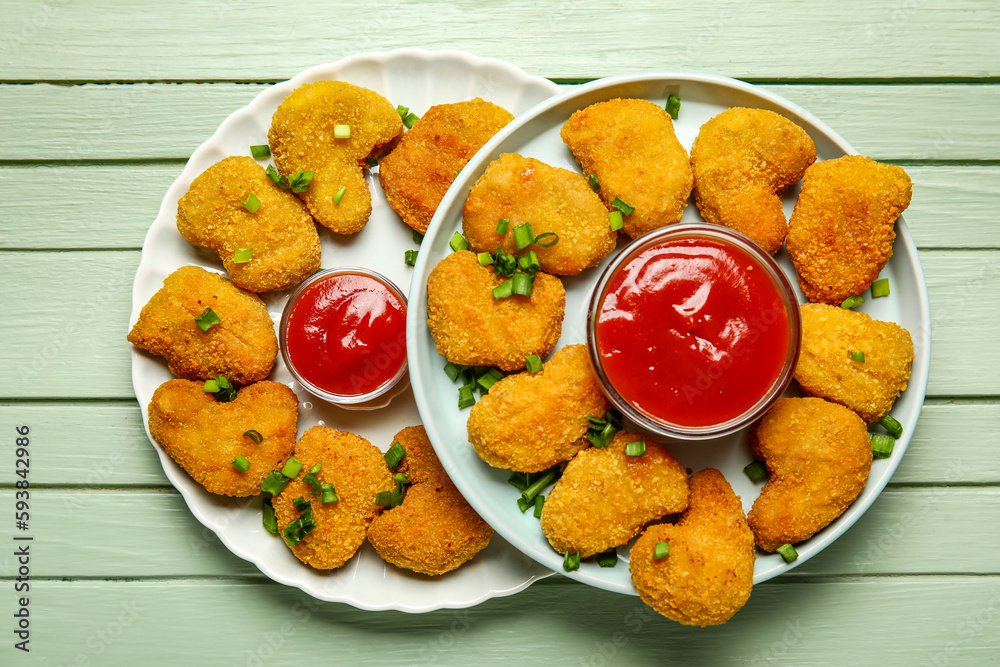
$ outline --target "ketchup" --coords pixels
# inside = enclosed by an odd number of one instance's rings
[[[393,289],[377,278],[359,273],[335,273],[309,284],[298,296],[289,313],[285,332],[285,343],[288,356],[299,375],[322,391],[344,396],[358,396],[373,392],[394,378],[406,361],[405,327],[406,305]]]
[[[666,240],[642,250],[625,262],[612,276],[597,308],[595,334],[597,350],[608,380],[623,399],[654,420],[683,427],[704,427],[725,423],[749,411],[767,393],[782,372],[789,346],[788,315],[779,289],[758,261],[740,247],[711,238],[684,237]]]

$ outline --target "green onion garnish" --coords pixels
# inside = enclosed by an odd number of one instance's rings
[[[617,231],[622,229],[624,225],[622,212],[618,210],[614,210],[609,212],[609,223],[611,231]]]
[[[865,361],[865,356],[863,351],[852,351],[850,354],[851,359],[857,362],[864,363]]]
[[[269,493],[276,495],[280,494],[289,480],[279,470],[272,470],[261,485],[262,492]]]
[[[262,502],[262,525],[271,535],[278,535],[278,529],[275,512],[270,498],[265,498]]]
[[[787,562],[792,562],[798,558],[797,552],[791,544],[784,544],[776,549],[776,552]]]
[[[312,490],[312,496],[318,495],[320,491],[320,483],[314,472],[309,472],[303,477],[302,481],[308,483]]]
[[[556,473],[553,469],[545,472],[542,477],[530,484],[522,493],[522,498],[530,502],[547,486],[556,480]]]
[[[768,477],[768,470],[762,461],[755,460],[743,468],[743,472],[749,477],[751,481],[756,482],[762,481]]]
[[[528,501],[521,497],[518,497],[516,502],[517,502],[518,507],[522,513],[526,512],[528,508],[532,506],[532,503]]]
[[[487,393],[493,385],[498,381],[503,378],[503,373],[496,369],[491,369],[491,370],[478,378],[477,379],[477,384],[481,386]]]
[[[883,278],[872,283],[871,288],[871,294],[873,298],[877,298],[891,295],[890,294],[890,286],[888,278]]]
[[[221,323],[221,320],[217,314],[210,308],[206,308],[202,314],[195,318],[195,322],[202,331],[207,333],[207,332],[211,327]]]
[[[238,455],[231,463],[236,470],[240,472],[245,472],[250,466],[250,462],[246,457],[242,455]]]
[[[316,474],[321,471],[322,465],[323,464],[316,464],[311,468],[310,473],[315,474]]]
[[[316,172],[312,171],[304,171],[300,168],[287,179],[288,185],[287,189],[291,189],[292,192],[297,193],[308,191],[310,186],[310,182]]]
[[[259,431],[251,429],[244,432],[244,436],[251,438],[255,444],[261,444],[263,440],[263,436]]]
[[[338,124],[334,126],[334,139],[343,139],[350,138],[351,134],[351,128],[349,124]]]
[[[524,223],[514,227],[513,231],[516,247],[520,250],[533,243],[535,239],[530,223]]]
[[[260,207],[261,203],[257,196],[252,192],[248,195],[247,199],[242,202],[246,210],[251,213],[255,213]]]
[[[528,372],[533,374],[541,371],[543,367],[540,357],[536,354],[533,354],[526,357],[526,368]]]
[[[339,206],[346,191],[346,186],[341,186],[337,192],[333,195],[332,199],[335,204]]]
[[[653,559],[661,559],[669,555],[669,546],[668,542],[657,542],[654,548],[653,555]]]
[[[885,415],[879,422],[888,432],[892,437],[897,439],[901,437],[903,430],[901,423],[890,415]]]
[[[681,99],[676,95],[670,92],[665,105],[665,109],[673,120],[677,120],[679,116],[679,111],[681,104]]]
[[[516,272],[512,278],[513,284],[512,290],[514,294],[525,296],[530,296],[533,285],[533,275],[522,272]]]
[[[340,501],[335,492],[333,484],[327,483],[320,484],[321,492],[321,504],[327,504]]]
[[[397,112],[401,118],[405,118],[409,112],[409,108],[402,105],[398,105],[396,109]]]
[[[296,546],[310,532],[316,527],[316,525],[311,506],[310,504],[301,515],[294,521],[289,524],[282,533],[287,544],[291,547]]]
[[[515,471],[513,471],[507,481],[510,484],[520,491],[524,491],[528,487],[528,482],[526,473]]]
[[[842,302],[841,307],[847,309],[851,309],[856,307],[864,303],[864,298],[859,295],[855,295],[846,299]]]
[[[217,375],[214,380],[207,380],[203,386],[203,390],[212,394],[216,401],[221,402],[229,402],[235,399],[237,394],[237,390],[225,376]]]
[[[287,178],[279,174],[273,165],[268,165],[266,169],[266,174],[272,183],[283,189],[288,189]]]
[[[494,274],[509,277],[513,275],[518,265],[518,259],[513,255],[505,253],[502,248],[497,247],[494,257]]]
[[[592,190],[597,191],[600,187],[598,178],[595,173],[588,176],[588,183]]]
[[[600,448],[608,446],[621,426],[620,416],[611,410],[607,410],[603,419],[595,417],[589,416],[587,418],[589,426],[586,436],[595,447]]]
[[[238,248],[234,253],[234,263],[246,263],[250,261],[252,257],[253,253],[253,248],[251,247],[249,248]]]
[[[565,553],[563,567],[566,572],[569,572],[578,570],[580,565],[580,552],[567,552]]]
[[[523,271],[532,275],[538,271],[541,267],[536,253],[533,250],[518,257],[517,262],[518,267]]]
[[[514,284],[513,279],[507,279],[492,290],[493,298],[498,299],[510,297],[514,292]]]
[[[449,242],[449,244],[453,251],[469,250],[469,245],[468,243],[461,233],[456,231],[453,235]]]
[[[425,236],[416,230],[413,230],[411,235],[414,243],[420,244]]]
[[[458,406],[460,410],[471,406],[475,404],[476,400],[474,395],[472,386],[468,385],[459,388],[458,401]]]
[[[404,262],[407,266],[414,267],[417,259],[419,251],[415,250],[406,250],[404,253]]]
[[[880,434],[871,434],[873,457],[881,459],[890,457],[892,453],[895,443],[895,439],[891,436]]]
[[[366,164],[370,167],[375,167],[379,165],[378,160],[370,156],[365,158],[365,160]]]
[[[375,499],[375,504],[380,506],[389,507],[395,507],[402,503],[405,496],[404,492],[398,488],[393,491],[386,491],[377,493]]]
[[[625,216],[631,215],[634,211],[634,207],[624,202],[620,198],[616,197],[611,204],[612,208],[616,209],[622,212]]]
[[[409,484],[410,480],[407,474],[401,472],[393,475],[394,481],[398,484]]]
[[[542,513],[545,497],[539,494],[535,497],[534,504],[534,511],[533,513],[535,518],[540,518]]]
[[[496,229],[496,233],[502,235],[507,233],[508,227],[510,223],[510,220],[506,218],[501,218],[498,222]]]
[[[282,475],[290,479],[294,478],[298,475],[304,465],[293,455],[287,461],[281,471]]]
[[[616,549],[613,548],[605,552],[598,554],[598,563],[601,568],[612,568],[616,566],[618,561],[617,553]]]
[[[270,150],[269,145],[266,144],[262,145],[251,145],[250,149],[252,157],[256,159],[261,159],[269,157],[271,154]]]
[[[640,457],[644,455],[646,451],[646,444],[644,440],[635,440],[626,444],[625,451],[625,455],[632,457]]]
[[[556,244],[559,240],[557,234],[551,232],[547,232],[535,237],[535,243],[542,247],[550,247]]]
[[[402,120],[403,124],[410,130],[419,118],[415,113],[408,113]]]
[[[204,382],[203,386],[203,390],[207,393],[215,393],[219,391],[220,387],[215,379],[209,379]]]
[[[406,454],[405,450],[401,444],[398,441],[393,443],[384,455],[385,460],[390,469],[395,470]]]
[[[300,497],[293,499],[292,503],[296,511],[301,512],[305,511],[306,509],[310,507],[310,501],[305,500],[304,497]]]
[[[477,258],[481,266],[488,266],[493,265],[494,261],[493,257],[490,253],[486,252],[477,252]]]
[[[451,362],[447,362],[444,367],[444,371],[451,381],[455,383],[459,376],[467,367],[463,365],[458,365]]]

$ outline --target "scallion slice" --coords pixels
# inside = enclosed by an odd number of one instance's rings
[[[517,262],[518,267],[523,271],[532,275],[538,271],[541,267],[536,253],[533,250],[518,257]]]
[[[474,405],[476,401],[473,391],[472,386],[466,385],[459,389],[458,407],[461,409]]]
[[[523,223],[513,228],[515,244],[518,250],[523,249],[535,241],[535,237],[530,223]]]
[[[751,481],[756,482],[762,481],[768,477],[768,471],[763,461],[755,460],[743,468],[743,472],[749,477]]]
[[[864,298],[859,295],[855,295],[846,299],[842,302],[841,307],[847,309],[851,309],[856,307],[864,303]]]
[[[341,202],[346,191],[346,186],[341,186],[338,190],[333,196],[332,199],[335,204],[339,206]]]
[[[506,280],[492,290],[493,297],[495,300],[512,296],[514,292],[514,282],[512,278]]]
[[[252,157],[256,159],[263,159],[269,157],[271,154],[270,150],[269,145],[266,144],[262,145],[251,145],[250,149]]]
[[[512,290],[514,294],[525,296],[530,296],[533,285],[533,276],[530,274],[522,272],[516,272],[512,278],[513,284]]]
[[[288,189],[295,193],[301,193],[309,190],[311,180],[316,173],[313,171],[304,171],[300,168],[287,179],[288,185]]]
[[[865,363],[865,355],[863,351],[852,351],[850,354],[851,359],[856,362]]]
[[[346,139],[351,137],[351,128],[349,124],[338,124],[334,126],[334,139]]]
[[[413,230],[411,236],[414,243],[420,244],[425,236],[416,230]]]
[[[327,504],[340,501],[336,493],[333,484],[327,483],[320,484],[321,492],[321,504]]]
[[[533,513],[535,518],[540,518],[541,516],[544,504],[545,498],[543,495],[540,494],[535,497],[534,502],[534,511]]]
[[[209,379],[204,382],[203,386],[203,390],[207,393],[215,393],[219,391],[220,387],[215,379]]]
[[[784,560],[786,562],[792,562],[798,558],[797,552],[791,544],[784,544],[775,550]]]
[[[673,120],[677,120],[679,116],[679,111],[681,104],[681,99],[676,95],[670,92],[665,105],[665,109]]]
[[[558,242],[559,238],[557,234],[552,232],[546,232],[535,237],[535,243],[541,247],[550,247],[554,245]]]
[[[320,483],[314,472],[309,472],[303,477],[302,481],[308,483],[312,489],[311,495],[314,496],[318,495],[320,491]]]
[[[477,384],[487,392],[488,392],[493,385],[503,377],[503,374],[495,369],[493,369],[496,373],[487,373],[477,379]]]
[[[404,447],[396,440],[389,448],[384,455],[385,460],[390,469],[395,470],[406,454]]]
[[[396,483],[401,485],[410,484],[410,480],[407,474],[401,472],[393,475],[393,478]]]
[[[517,497],[517,503],[518,507],[522,513],[526,512],[528,508],[532,506],[532,503],[528,501],[521,497]]]
[[[273,184],[283,189],[288,189],[287,181],[286,177],[278,173],[273,165],[268,165],[266,169],[266,174]]]
[[[654,548],[653,555],[653,559],[661,559],[669,555],[669,546],[668,542],[657,542]]]
[[[282,534],[287,544],[291,547],[295,546],[310,532],[316,527],[316,525],[311,506],[310,504],[301,515],[287,526]]]
[[[306,509],[310,507],[310,501],[305,500],[305,498],[300,496],[300,497],[293,499],[292,503],[296,511],[301,512],[305,511]]]
[[[251,248],[238,248],[234,253],[234,263],[240,264],[249,262],[252,258],[254,248],[250,247]]]
[[[625,449],[625,455],[632,457],[640,457],[644,455],[646,451],[646,445],[645,440],[636,440],[627,443]]]
[[[310,469],[310,473],[315,474],[319,473],[322,468],[322,464],[316,464]]]
[[[556,472],[553,470],[549,470],[541,477],[529,485],[522,493],[522,497],[527,501],[532,501],[542,490],[556,479]]]
[[[596,174],[591,173],[588,177],[588,183],[592,190],[596,192],[600,188],[599,180]]]
[[[244,432],[243,436],[249,437],[256,444],[261,444],[263,440],[262,434],[256,430],[252,429]]]
[[[420,118],[416,114],[411,112],[406,115],[402,120],[404,125],[410,130],[419,119]]]
[[[580,552],[567,552],[565,553],[563,567],[566,572],[570,572],[578,570],[580,565]]]
[[[405,118],[409,111],[408,107],[399,104],[396,108],[397,112],[401,118]]]
[[[625,216],[631,215],[634,211],[634,207],[621,200],[620,198],[616,197],[611,204],[612,208],[616,209],[622,212]]]
[[[507,482],[516,488],[520,491],[524,491],[528,485],[527,477],[526,473],[515,471],[513,471],[507,481]]]
[[[272,470],[261,485],[262,492],[269,493],[273,495],[279,495],[289,480],[289,479],[282,474],[281,471],[276,470]]]
[[[617,551],[613,548],[605,552],[598,554],[598,563],[601,568],[612,568],[616,566],[618,561]]]
[[[250,462],[246,457],[242,455],[238,455],[231,463],[234,468],[241,473],[246,471],[250,466]]]
[[[489,266],[494,264],[494,256],[487,252],[477,252],[477,258],[481,266]]]
[[[217,314],[210,308],[206,308],[202,314],[194,319],[198,327],[206,334],[211,327],[221,323],[221,320]]]
[[[609,223],[611,231],[617,231],[622,229],[624,225],[622,212],[618,210],[609,211]]]
[[[287,461],[281,470],[281,474],[290,479],[295,478],[299,473],[303,467],[303,465],[293,454]]]
[[[494,274],[509,277],[513,275],[516,270],[518,263],[518,259],[513,255],[505,253],[502,248],[498,247],[494,256]]]
[[[265,498],[262,502],[262,525],[271,535],[278,535],[278,529],[275,512],[270,498]]]
[[[890,457],[892,453],[895,443],[895,439],[889,435],[877,434],[871,434],[873,457],[881,459]]]
[[[455,231],[449,242],[449,245],[454,251],[469,250],[469,244],[459,231]]]
[[[873,282],[871,285],[871,294],[873,298],[885,297],[890,295],[890,286],[888,278],[883,278]]]
[[[206,392],[212,393],[216,401],[221,402],[229,402],[235,399],[237,395],[236,387],[224,376],[218,374],[215,379],[207,381],[203,387]]]
[[[418,250],[406,250],[404,253],[404,262],[407,266],[414,267],[418,256]]]
[[[506,234],[510,223],[510,220],[506,218],[501,218],[498,222],[496,229],[496,233],[502,235]]]
[[[242,202],[246,210],[251,213],[255,213],[260,207],[261,203],[258,197],[252,192],[248,195],[247,199]]]
[[[375,167],[379,165],[378,160],[370,156],[365,158],[365,160],[366,164],[370,167]]]
[[[540,357],[536,354],[533,354],[526,357],[526,368],[528,372],[533,374],[541,371],[543,367]]]
[[[377,493],[375,497],[375,504],[380,506],[389,507],[395,507],[402,503],[405,496],[405,492],[398,488],[393,491],[386,491]]]
[[[444,367],[444,371],[451,381],[455,383],[459,376],[467,367],[463,365],[455,364],[451,362],[447,362]]]
[[[879,422],[893,438],[899,439],[902,436],[903,430],[901,423],[890,415],[885,415]]]

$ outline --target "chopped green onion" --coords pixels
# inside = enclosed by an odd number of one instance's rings
[[[506,218],[501,218],[498,222],[496,229],[496,233],[500,235],[506,234],[508,227],[510,223],[510,220]]]
[[[528,501],[521,497],[517,497],[517,504],[519,508],[522,513],[526,512],[528,508],[532,506],[533,503]]]
[[[402,120],[404,125],[410,130],[419,118],[415,113],[408,113]]]
[[[512,278],[513,284],[512,290],[514,294],[525,296],[530,296],[533,285],[533,275],[522,272],[516,272]]]
[[[288,189],[286,177],[279,174],[273,165],[268,165],[266,169],[266,174],[273,184],[284,189]]]
[[[588,183],[592,190],[596,192],[600,188],[599,180],[596,174],[591,173],[588,177]]]
[[[646,444],[644,440],[635,440],[626,444],[625,451],[625,455],[632,457],[640,457],[644,455],[646,451]]]
[[[467,367],[463,365],[458,365],[448,361],[444,367],[444,371],[453,382],[455,382],[459,376]]]
[[[895,439],[891,436],[880,434],[871,434],[873,457],[881,459],[890,457],[892,453],[895,443]]]
[[[620,198],[616,197],[611,204],[612,208],[616,209],[622,212],[625,216],[631,215],[634,211],[634,207],[624,202]]]
[[[903,430],[901,423],[890,415],[885,415],[879,422],[888,432],[892,437],[897,439],[901,437]]]
[[[398,105],[396,109],[397,112],[401,118],[405,118],[409,112],[409,108],[402,105]]]
[[[217,314],[210,308],[206,308],[203,313],[195,318],[195,322],[202,331],[207,333],[211,327],[221,323],[221,320]]]
[[[493,289],[492,292],[494,300],[509,297],[514,293],[514,284],[513,279],[508,279]]]
[[[273,495],[279,495],[289,481],[290,480],[277,470],[272,470],[261,485],[262,492],[270,493]]]
[[[404,253],[404,263],[408,266],[414,267],[418,256],[418,250],[406,250]]]
[[[261,159],[269,157],[271,154],[270,150],[269,145],[266,144],[262,145],[251,145],[250,149],[252,157],[256,159]]]
[[[477,258],[481,266],[489,266],[494,264],[494,258],[490,253],[486,252],[477,252]]]
[[[332,199],[335,204],[339,206],[346,191],[346,186],[341,186],[338,190],[333,196]]]
[[[523,271],[532,275],[538,271],[541,267],[536,253],[533,250],[518,257],[517,262],[518,267]]]
[[[681,99],[676,95],[670,92],[665,105],[665,109],[673,120],[677,120],[679,116],[679,111],[681,104]]]
[[[488,392],[494,384],[502,378],[503,374],[499,371],[493,368],[492,371],[483,375],[477,379],[477,383]]]
[[[510,484],[520,491],[524,491],[528,487],[528,482],[526,473],[515,471],[513,471],[507,481]]]
[[[550,247],[554,245],[558,242],[558,235],[552,232],[547,232],[535,237],[535,243],[542,247]]]
[[[864,363],[865,361],[865,356],[863,351],[852,351],[850,354],[851,359],[857,362]]]
[[[318,495],[320,491],[320,483],[314,472],[309,472],[303,477],[302,481],[308,483],[312,490],[312,496]]]
[[[405,496],[405,492],[398,488],[393,491],[386,491],[377,493],[375,499],[375,504],[380,506],[389,507],[395,507],[401,504]]]
[[[291,189],[292,192],[297,193],[305,192],[309,190],[311,180],[316,173],[313,171],[304,171],[300,168],[292,175],[287,179],[288,185],[287,189]]]
[[[250,261],[252,257],[254,248],[250,247],[251,248],[238,248],[234,253],[234,263],[246,263]]]
[[[316,464],[310,469],[310,473],[315,474],[319,473],[322,467],[322,464]]]
[[[312,511],[310,504],[301,515],[294,521],[289,524],[282,533],[287,544],[291,547],[296,546],[310,532],[317,526]]]
[[[230,402],[236,398],[237,393],[236,389],[225,376],[217,375],[214,380],[207,380],[203,386],[203,390],[208,393],[212,393],[216,401],[221,402]]]
[[[281,471],[284,476],[290,479],[294,478],[298,475],[304,465],[292,455],[285,464]]]
[[[334,126],[334,139],[346,139],[351,137],[351,128],[349,124],[338,124]]]
[[[888,278],[883,278],[872,283],[871,288],[871,294],[873,298],[877,298],[891,295],[890,294],[890,286]]]
[[[410,480],[407,474],[402,472],[396,473],[393,477],[394,481],[398,484],[410,484]]]
[[[251,429],[244,432],[244,436],[251,438],[255,444],[261,444],[263,440],[263,436],[259,431]]]
[[[270,498],[265,498],[262,502],[262,525],[271,535],[278,535],[278,529],[275,512]]]
[[[252,192],[248,195],[247,199],[242,202],[246,210],[251,213],[255,213],[260,207],[261,203],[257,196]]]
[[[469,250],[469,245],[468,243],[461,233],[456,231],[449,242],[449,244],[453,251]]]
[[[366,164],[370,167],[375,167],[379,165],[378,160],[370,156],[365,158],[365,160]]]
[[[589,426],[586,436],[595,447],[599,448],[603,448],[608,446],[621,426],[620,416],[610,410],[607,410],[603,419],[589,416],[587,418]]]
[[[609,212],[609,223],[611,231],[617,231],[622,229],[624,225],[622,212],[618,210],[614,210]]]
[[[544,504],[545,498],[542,494],[535,497],[534,504],[534,511],[533,513],[535,518],[540,518],[541,516]]]
[[[864,303],[864,298],[858,295],[847,298],[843,301],[840,307],[847,309],[851,309],[856,307]]]
[[[569,572],[578,570],[580,565],[580,552],[570,552],[568,551],[565,553],[563,567],[566,572]]]
[[[743,468],[743,472],[749,477],[751,481],[756,482],[762,481],[768,477],[768,471],[763,461],[755,460]]]
[[[215,379],[209,379],[204,382],[203,387],[203,391],[207,393],[215,393],[219,391],[220,387]]]
[[[320,484],[321,492],[321,504],[327,504],[340,501],[335,492],[333,484],[327,483]]]
[[[246,471],[250,466],[250,462],[246,457],[242,455],[238,455],[231,463],[234,468],[241,473]]]
[[[385,460],[390,469],[395,470],[406,454],[405,449],[397,440],[389,448],[384,455]]]
[[[420,244],[425,236],[416,230],[413,230],[411,235],[414,243]]]
[[[522,497],[527,501],[532,501],[542,490],[556,479],[556,472],[553,470],[549,470],[540,478],[527,487],[522,493]]]
[[[513,255],[505,253],[502,248],[498,247],[494,256],[494,274],[508,277],[513,276],[518,264],[518,259]]]
[[[776,549],[776,552],[787,562],[792,562],[798,558],[797,552],[791,544],[784,544]]]
[[[616,566],[618,561],[617,550],[613,548],[609,550],[598,554],[598,563],[601,568],[612,568]]]
[[[296,511],[300,512],[304,511],[311,506],[310,501],[305,500],[304,497],[300,497],[293,499],[292,503]]]
[[[526,357],[526,368],[528,372],[533,374],[541,371],[543,367],[540,357],[536,354],[533,354]]]
[[[515,243],[518,250],[522,249],[533,243],[535,239],[530,223],[524,223],[514,227],[513,231]]]
[[[653,553],[653,559],[661,559],[669,555],[669,546],[668,542],[656,542]]]
[[[458,406],[460,410],[471,406],[475,404],[476,400],[471,387],[467,385],[459,388],[459,395]]]

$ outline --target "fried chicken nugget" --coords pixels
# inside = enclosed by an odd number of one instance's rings
[[[232,281],[239,287],[254,292],[263,292],[283,289],[299,283],[318,269],[321,261],[321,247],[315,224],[303,203],[296,197],[273,184],[262,167],[253,158],[246,156],[232,156],[214,164],[194,179],[186,194],[178,201],[177,226],[182,236],[193,244],[209,248],[219,255]],[[252,248],[250,261],[236,262],[235,252],[240,248]],[[252,214],[244,203],[252,195],[258,198],[259,208]]]
[[[435,210],[458,173],[478,150],[498,131],[514,119],[513,115],[498,105],[477,98],[470,101],[432,106],[402,137],[397,146],[379,163],[379,179],[388,203],[402,218],[406,224],[421,234],[425,233]]]
[[[541,517],[541,528],[552,547],[559,553],[576,552],[583,558],[623,545],[640,533],[644,524],[668,514],[683,511],[689,504],[689,491],[686,473],[665,447],[636,433],[620,430],[606,448],[591,447],[580,452],[569,463],[544,502]],[[646,452],[636,458],[625,453],[627,442],[645,440]]]
[[[688,154],[675,136],[671,116],[660,106],[647,100],[635,99],[615,99],[595,104],[574,113],[561,128],[561,139],[567,144],[586,175],[595,174],[599,180],[599,194],[609,208],[616,197],[635,208],[634,213],[624,217],[624,232],[632,238],[661,227],[680,221],[692,189],[693,179]]]
[[[836,304],[867,289],[891,257],[895,222],[910,203],[912,188],[911,179],[901,167],[879,163],[860,155],[849,155],[837,159],[818,162],[807,169],[800,194],[789,223],[787,249],[798,275],[799,286],[809,301]]]
[[[755,561],[754,538],[750,530],[739,498],[719,470],[708,468],[692,475],[689,481],[691,490],[690,505],[677,524],[658,524],[649,527],[634,544],[630,554],[630,570],[633,582],[642,600],[664,616],[685,625],[704,626],[723,624],[745,605],[751,594]],[[656,544],[667,542],[669,554],[660,558],[654,558]]]
[[[463,233],[473,251],[493,253],[498,246],[509,254],[518,254],[529,249],[518,250],[513,231],[520,224],[530,223],[535,237],[551,232],[558,236],[558,242],[548,247],[532,244],[542,270],[556,275],[573,275],[596,265],[616,247],[617,233],[611,229],[606,208],[584,178],[575,172],[551,166],[534,158],[508,153],[491,162],[472,188],[463,208]],[[502,236],[495,231],[501,217],[509,220],[507,231]]]
[[[183,469],[210,492],[230,496],[242,497],[259,495],[261,483],[273,469],[282,467],[292,453],[297,432],[298,399],[291,389],[281,383],[262,381],[242,388],[231,402],[217,402],[213,395],[204,391],[202,382],[174,379],[163,384],[154,392],[148,408],[149,433]],[[249,461],[249,469],[240,473],[232,463],[240,454]],[[263,438],[259,444],[245,433],[255,430]]]
[[[291,549],[299,560],[317,569],[334,569],[340,567],[354,555],[365,539],[367,531],[379,508],[375,503],[376,493],[395,490],[395,483],[381,451],[363,438],[354,434],[321,426],[314,426],[304,433],[295,446],[295,458],[303,464],[301,471],[272,501],[280,533],[284,535],[285,529],[307,511],[311,511],[316,527]],[[315,475],[320,484],[333,484],[338,502],[323,504],[319,495],[314,495],[312,485],[302,480],[317,463],[322,466]],[[299,498],[310,502],[309,510],[298,511],[292,501]]]
[[[758,546],[769,553],[786,544],[794,544],[807,539],[841,515],[865,487],[873,458],[871,442],[864,421],[848,408],[817,398],[780,398],[764,416],[751,439],[751,448],[755,456],[764,462],[769,472],[768,479],[747,517]]]
[[[288,95],[274,113],[268,137],[275,164],[282,174],[288,175],[300,169],[315,172],[307,190],[299,193],[315,220],[337,233],[349,234],[361,231],[371,214],[371,195],[363,175],[364,159],[381,150],[403,132],[402,120],[394,107],[382,96],[370,90],[341,81],[320,81],[305,84]],[[336,125],[350,126],[350,138],[334,138]],[[346,190],[338,204],[333,198],[343,186]]]
[[[569,459],[590,445],[586,435],[589,416],[600,418],[604,416],[608,403],[591,368],[585,344],[564,346],[536,373],[522,373],[508,376],[493,384],[486,396],[472,407],[467,424],[469,441],[479,456],[491,466],[525,472],[537,472]]]
[[[398,567],[429,575],[439,575],[457,568],[469,560],[488,545],[493,533],[492,529],[467,502],[452,482],[437,457],[423,427],[415,426],[402,429],[394,438],[407,452],[395,472],[407,474],[410,481],[402,505],[386,510],[374,519],[368,530],[368,540],[384,560]]]
[[[805,304],[800,307],[802,326],[801,350],[794,376],[806,392],[848,407],[870,424],[878,421],[888,414],[900,393],[906,389],[914,356],[914,349],[910,333],[896,323],[874,320],[868,314],[825,304]],[[861,352],[865,356],[862,363],[851,358],[851,352]]]
[[[708,222],[726,226],[749,237],[768,252],[774,255],[781,247],[788,229],[779,193],[803,177],[806,169],[817,158],[814,142],[803,129],[783,116],[769,110],[734,107],[724,111],[703,124],[691,148],[695,201],[704,219]]]
[[[197,266],[184,266],[171,273],[164,281],[164,285],[143,308],[127,339],[135,346],[165,358],[172,373],[181,378],[207,380],[221,374],[237,384],[248,384],[264,379],[271,371],[279,349],[273,323],[264,303],[257,295],[240,289],[221,276]],[[203,332],[194,319],[203,314],[207,307],[215,312],[222,321]]]
[[[565,306],[565,290],[559,278],[540,272],[535,274],[531,295],[494,299],[491,291],[507,279],[479,264],[476,254],[469,251],[459,251],[445,256],[432,271],[428,280],[428,323],[438,352],[456,364],[493,366],[508,371],[525,368],[525,357],[535,354],[543,358],[551,352],[560,335]]]

